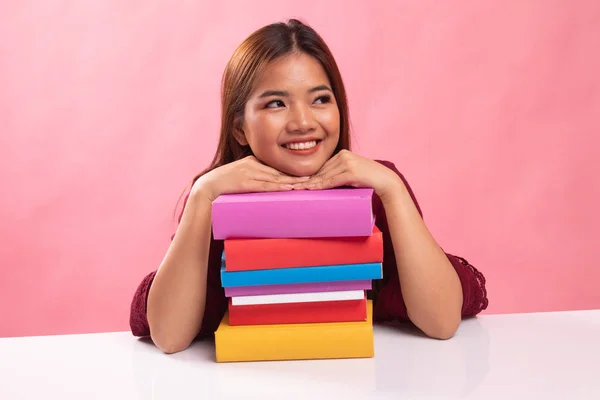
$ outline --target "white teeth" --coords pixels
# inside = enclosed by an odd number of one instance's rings
[[[317,142],[315,141],[311,141],[307,142],[297,143],[286,144],[285,147],[292,150],[300,150],[309,149],[315,147]]]

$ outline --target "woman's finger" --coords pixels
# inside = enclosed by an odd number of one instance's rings
[[[340,164],[340,162],[339,153],[334,156],[325,162],[324,165],[312,176],[317,176],[322,175],[332,168],[339,164]]]
[[[305,181],[310,177],[295,177],[287,175],[283,173],[276,169],[261,163],[258,160],[254,159],[252,163],[252,165],[256,167],[257,169],[270,175],[274,177],[284,177],[295,178],[297,182],[301,181]]]
[[[344,170],[340,170],[340,173],[331,173],[324,177],[320,178],[313,182],[306,185],[307,190],[316,190],[329,189],[338,187],[343,186],[356,186],[356,181],[354,175],[350,171]]]
[[[282,173],[276,169],[261,163],[257,161],[257,162],[254,163],[256,168],[261,171],[262,171],[272,176],[284,176],[286,175]]]
[[[346,172],[346,166],[341,163],[336,163],[338,164],[333,164],[326,170],[318,174],[313,176],[307,181],[298,185],[300,189],[301,188],[307,188],[311,189],[319,185],[337,175],[339,175]]]
[[[254,181],[267,182],[278,184],[296,184],[301,183],[307,181],[310,177],[296,177],[284,175],[274,175],[268,172],[261,170],[251,171],[249,178]]]
[[[266,192],[285,191],[289,191],[293,190],[294,186],[293,184],[285,183],[274,182],[266,180],[249,180],[246,190],[253,192]]]
[[[328,160],[320,170],[311,177],[311,179],[321,177],[327,174],[331,171],[340,167],[341,163],[340,164],[339,159],[334,160],[332,159],[330,163]]]

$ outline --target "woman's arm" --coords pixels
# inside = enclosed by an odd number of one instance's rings
[[[437,243],[426,226],[408,190],[401,179],[397,179],[393,190],[388,190],[386,196],[381,199],[386,214],[389,231],[394,250],[402,294],[410,320],[426,334],[434,338],[445,339],[452,337],[460,325],[463,302],[463,292],[459,276],[446,254]]]
[[[147,318],[151,337],[156,346],[166,353],[173,353],[186,349],[200,330],[205,309],[207,278],[207,266],[211,236],[211,203],[206,196],[193,189],[188,198],[177,231],[149,289],[147,303]]]
[[[187,200],[174,238],[163,260],[152,281],[147,298],[147,320],[151,337],[156,345],[165,352],[172,353],[186,349],[203,328],[210,331],[219,320],[224,303],[221,295],[217,301],[213,282],[212,293],[207,284],[208,278],[218,270],[208,272],[212,230],[212,202],[222,194],[267,191],[289,191],[294,183],[303,182],[306,178],[286,176],[276,170],[261,163],[252,155],[214,169],[195,180]],[[209,304],[215,308],[206,309],[208,287]],[[141,325],[137,318],[131,317],[137,325]],[[208,321],[202,320],[208,315]]]
[[[402,296],[408,316],[413,323],[429,336],[442,339],[451,337],[457,330],[465,311],[471,314],[488,305],[482,290],[472,295],[472,287],[481,285],[474,269],[457,261],[450,261],[450,257],[440,248],[424,223],[417,205],[413,200],[411,190],[391,163],[378,162],[355,154],[346,150],[342,150],[328,161],[309,181],[296,185],[298,189],[317,190],[343,186],[372,187],[380,199],[386,215],[386,221],[393,248]]]

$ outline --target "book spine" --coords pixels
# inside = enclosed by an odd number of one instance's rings
[[[364,296],[365,292],[362,290],[349,290],[345,291],[323,292],[306,293],[284,294],[255,295],[249,296],[236,296],[231,298],[232,305],[248,305],[271,304],[298,303],[321,302],[331,301],[331,302],[347,300],[361,300]]]
[[[226,271],[246,271],[264,269],[295,268],[309,266],[334,265],[356,263],[370,263],[383,261],[383,244],[382,233],[375,227],[371,236],[363,237],[337,238],[274,239],[241,239],[224,241],[225,267]]]
[[[251,325],[297,324],[316,323],[352,322],[365,321],[367,318],[367,308],[366,297],[360,300],[327,301],[306,303],[289,303],[246,305],[233,305],[230,298],[228,308],[229,314],[229,322],[230,326]]]
[[[225,362],[332,359],[355,358],[372,358],[375,354],[371,302],[367,301],[367,320],[359,322],[325,323],[286,325],[256,326],[230,326],[227,314],[215,334],[216,362]]]
[[[369,197],[346,199],[329,199],[305,201],[289,201],[235,202],[213,203],[212,212],[213,235],[216,240],[223,240],[233,238],[293,238],[370,236],[373,228],[372,211],[372,205]]]
[[[353,264],[292,268],[266,270],[227,272],[224,267],[221,267],[221,281],[222,287],[244,286],[306,283],[343,281],[360,280],[373,280],[382,278],[382,263],[363,263],[361,264]]]
[[[368,290],[372,288],[372,282],[369,280],[356,280],[356,281],[322,282],[299,284],[266,285],[256,286],[251,286],[229,287],[224,288],[225,297],[246,296],[257,295],[280,294],[300,293],[321,292],[328,292],[344,290]]]
[[[329,332],[326,330],[310,332],[303,336],[296,336],[292,335],[284,336],[279,335],[275,332],[266,331],[262,337],[242,337],[235,338],[230,335],[224,335],[215,339],[216,353],[216,361],[220,363],[227,362],[270,361],[301,360],[334,359],[363,358],[374,358],[374,336],[372,326],[365,326],[354,330]],[[243,347],[238,345],[244,343]]]

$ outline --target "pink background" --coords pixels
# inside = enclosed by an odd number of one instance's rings
[[[301,17],[314,26],[329,43],[341,67],[349,93],[356,153],[394,161],[412,183],[431,229],[445,249],[464,256],[487,276],[491,313],[600,308],[600,242],[600,188],[598,152],[600,148],[600,3],[596,1],[389,1],[385,2],[305,1],[298,7],[270,1],[237,2],[193,1],[1,1],[0,5],[0,240],[0,336],[32,335],[127,330],[130,299],[141,278],[159,265],[175,227],[173,210],[190,177],[205,166],[215,150],[219,119],[219,86],[222,71],[235,46],[260,25],[290,17]]]

